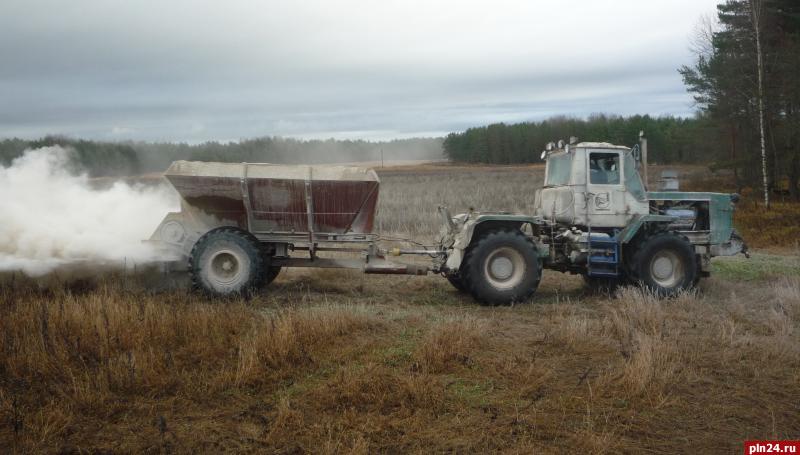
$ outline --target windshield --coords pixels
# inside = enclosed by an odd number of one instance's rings
[[[570,180],[572,160],[572,154],[568,153],[561,153],[563,154],[552,155],[547,159],[546,180],[545,186],[560,186],[567,185]]]
[[[646,200],[645,190],[639,174],[636,169],[636,163],[632,155],[629,151],[625,156],[624,175],[625,173],[625,184],[627,189],[637,200],[642,201]]]

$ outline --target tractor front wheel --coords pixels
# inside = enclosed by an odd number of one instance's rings
[[[466,290],[464,285],[463,280],[459,274],[444,275],[448,281],[457,291],[461,292],[465,292]]]
[[[498,230],[489,232],[475,242],[465,257],[459,272],[462,284],[479,302],[489,305],[498,305],[526,301],[535,291],[541,278],[541,267],[535,245],[519,230]]]
[[[631,267],[637,281],[660,296],[673,296],[682,291],[692,288],[697,281],[699,270],[694,248],[686,237],[674,232],[666,231],[654,235],[646,239],[639,245],[632,258]]]

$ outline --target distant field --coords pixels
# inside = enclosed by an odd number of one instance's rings
[[[437,211],[439,205],[447,206],[453,214],[465,212],[471,208],[478,210],[493,210],[532,213],[535,189],[541,187],[544,177],[544,166],[524,166],[490,167],[428,164],[419,166],[378,169],[381,183],[377,223],[377,231],[393,235],[406,235],[430,241],[441,227],[441,218]]]
[[[713,277],[702,282],[698,291],[662,301],[635,289],[624,289],[616,296],[590,294],[578,277],[547,271],[535,298],[527,304],[494,308],[481,307],[439,277],[380,277],[340,271],[285,271],[269,289],[249,300],[213,301],[180,288],[155,292],[158,274],[106,275],[91,280],[68,281],[56,275],[36,282],[16,275],[0,277],[0,446],[12,452],[201,452],[248,451],[278,453],[467,452],[501,451],[515,453],[740,452],[744,439],[787,439],[800,435],[800,269],[799,252],[788,243],[775,252],[757,251],[753,259],[715,259]],[[529,212],[543,176],[542,166],[490,167],[429,164],[379,170],[382,181],[378,226],[383,233],[429,240],[440,224],[435,207],[442,202],[456,212],[474,208]],[[714,181],[703,167],[681,167],[695,186]]]

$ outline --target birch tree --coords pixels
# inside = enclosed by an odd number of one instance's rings
[[[762,0],[750,0],[750,9],[751,17],[755,38],[756,46],[758,85],[757,90],[760,137],[760,145],[763,185],[764,199],[765,206],[769,209],[770,205],[767,169],[765,127],[764,85],[764,66],[763,51],[761,39],[761,20],[763,8],[763,4]]]

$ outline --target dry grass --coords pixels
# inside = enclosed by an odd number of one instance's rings
[[[384,234],[408,236],[430,240],[441,226],[441,219],[437,212],[438,205],[446,205],[453,214],[465,212],[471,208],[478,210],[495,210],[532,213],[535,190],[543,184],[544,166],[514,167],[499,167],[488,170],[474,167],[433,166],[412,172],[402,172],[390,170],[379,172],[381,179],[381,193],[376,228]]]
[[[751,195],[738,206],[735,216],[735,224],[742,234],[754,247],[767,248],[784,246],[797,248],[800,240],[800,203],[794,202],[771,202],[771,209],[767,210],[761,205],[756,202],[757,196]]]
[[[737,205],[734,217],[735,226],[751,247],[771,249],[793,248],[796,255],[800,242],[800,203],[791,199],[788,195],[771,194],[771,210],[766,209],[763,203],[763,194],[759,188],[746,188],[741,189],[741,200]],[[734,193],[739,190],[735,187],[733,176],[727,171],[711,172],[709,169],[695,166],[684,170],[683,175],[682,189],[686,191],[705,191]]]
[[[705,451],[714,453],[740,451],[745,438],[793,438],[800,434],[797,405],[800,400],[800,288],[795,258],[758,254],[753,261],[714,261],[720,271],[696,292],[663,301],[637,289],[622,289],[615,298],[585,292],[581,279],[548,271],[532,303],[498,308],[482,308],[439,277],[375,277],[340,271],[286,271],[267,291],[249,300],[212,301],[179,289],[156,292],[141,287],[136,276],[67,282],[55,276],[46,282],[0,280],[0,446],[7,452],[232,452],[313,453],[432,452],[589,453]],[[472,167],[440,184],[442,176],[384,176],[382,219],[400,233],[424,235],[431,228],[424,214],[442,193],[454,205],[473,198],[463,193],[473,180],[482,181],[481,201],[495,207],[493,198],[513,209],[513,200],[488,187],[529,178],[527,171],[493,170],[484,174]],[[411,224],[403,225],[404,216],[385,209],[415,206]],[[418,202],[405,200],[395,193],[419,186]],[[419,173],[443,172],[435,166]]]
[[[210,302],[177,290],[153,295],[108,284],[80,293],[59,289],[3,288],[0,312],[0,443],[18,452],[90,450],[135,451],[288,451],[335,452],[410,451],[565,451],[609,452],[646,450],[683,451],[691,440],[712,451],[735,450],[746,437],[790,437],[800,431],[794,406],[800,399],[800,333],[798,329],[800,282],[792,276],[744,284],[713,278],[699,292],[664,301],[635,289],[623,289],[615,300],[584,293],[579,279],[548,273],[533,304],[501,308],[481,308],[434,277],[413,279],[417,285],[390,292],[394,277],[368,279],[356,295],[307,284],[349,276],[294,272],[280,278],[272,292],[247,301]]]
[[[488,321],[471,316],[447,316],[443,321],[434,324],[420,344],[416,353],[417,364],[424,371],[435,373],[447,372],[454,365],[469,365],[473,362],[472,355],[486,338]]]
[[[660,299],[652,293],[636,288],[627,288],[619,291],[610,313],[611,335],[619,344],[620,353],[626,361],[620,376],[620,380],[629,396],[649,395],[651,401],[656,407],[665,401],[671,387],[687,377],[686,369],[692,364],[688,358],[693,348],[693,342],[686,343],[679,323],[686,317],[680,309],[688,305],[702,304],[702,300],[693,293],[684,294],[672,299]]]
[[[96,290],[83,295],[67,291],[4,288],[0,319],[0,413],[12,425],[0,427],[0,435],[13,436],[14,446],[20,448],[46,447],[53,442],[50,438],[70,431],[76,417],[83,420],[82,424],[98,425],[133,406],[178,399],[196,403],[252,388],[269,391],[294,374],[317,365],[316,356],[321,356],[360,333],[380,331],[383,324],[362,307],[343,304],[258,311],[241,300],[219,303],[207,302],[179,293],[158,296],[133,294],[118,289],[112,284],[103,284]],[[159,442],[153,439],[140,448],[158,447]],[[22,437],[36,434],[35,441]]]

